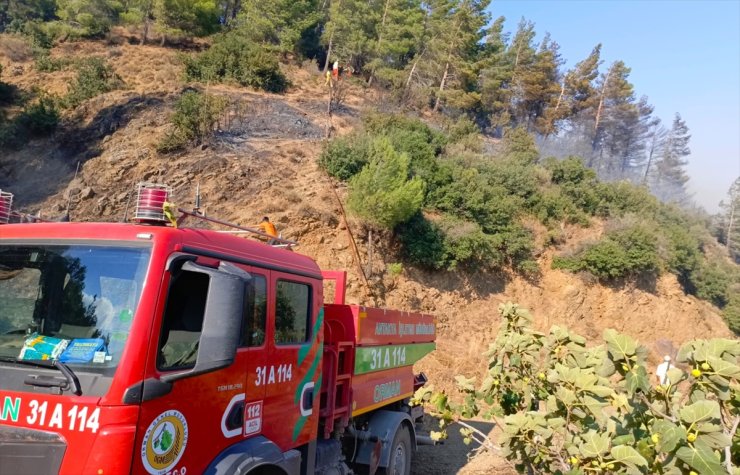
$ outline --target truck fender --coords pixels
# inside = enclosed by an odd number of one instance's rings
[[[215,458],[204,472],[204,475],[246,475],[251,471],[263,467],[278,467],[282,470],[281,475],[299,475],[301,460],[300,452],[296,450],[290,450],[284,453],[271,441],[263,436],[256,436],[232,445],[223,451]]]
[[[379,462],[379,467],[387,467],[389,462],[391,447],[396,432],[402,424],[406,425],[411,436],[411,444],[414,450],[416,450],[416,436],[413,423],[410,416],[404,412],[384,410],[378,410],[371,416],[367,430],[370,434],[378,437],[382,444]],[[354,461],[359,464],[370,465],[371,457],[375,443],[367,440],[359,441],[357,454]]]

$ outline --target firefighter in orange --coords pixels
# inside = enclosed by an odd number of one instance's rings
[[[276,228],[272,222],[270,222],[269,217],[265,216],[262,220],[256,227],[263,233],[275,238],[279,237]],[[275,242],[272,238],[268,242],[269,245]]]

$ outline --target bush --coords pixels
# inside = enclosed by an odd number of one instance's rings
[[[48,135],[55,131],[59,121],[60,115],[56,105],[52,99],[42,97],[35,103],[28,107],[15,119],[19,126],[27,132],[27,134],[33,137]]]
[[[739,282],[736,270],[728,265],[724,265],[719,262],[704,262],[692,275],[692,282],[695,288],[695,293],[697,297],[708,301],[720,308],[726,307],[730,299],[730,294],[729,290],[732,284]]]
[[[638,226],[610,233],[599,242],[587,248],[577,255],[572,257],[556,257],[553,261],[553,267],[573,271],[587,271],[599,278],[609,280],[635,276],[641,274],[659,272],[660,264],[655,234],[646,228]]]
[[[75,79],[70,82],[67,95],[63,98],[63,104],[69,108],[74,108],[78,106],[83,102],[98,95],[111,91],[121,86],[122,83],[120,79],[103,59],[95,57],[91,57],[80,61],[77,67],[77,74]]]
[[[437,270],[442,269],[447,267],[445,252],[445,237],[440,227],[435,223],[425,218],[422,213],[417,213],[405,223],[397,227],[397,232],[402,245],[402,255],[410,262],[425,268]]]
[[[731,294],[729,301],[723,310],[723,316],[730,329],[737,334],[740,334],[740,289],[736,289]]]
[[[175,105],[175,111],[171,118],[174,130],[163,139],[158,146],[158,151],[165,153],[180,149],[193,142],[201,143],[213,134],[213,128],[227,106],[226,98],[201,93],[196,91],[186,91],[178,100]]]
[[[319,158],[319,165],[330,175],[345,182],[358,173],[369,161],[370,144],[371,140],[366,134],[352,134],[351,135],[333,140],[325,147]]]
[[[388,229],[393,229],[399,224],[407,220],[420,210],[424,193],[424,183],[418,178],[408,178],[409,159],[407,155],[396,151],[387,138],[376,138],[371,145],[370,163],[350,180],[350,194],[348,200],[348,206],[350,210],[371,224]]]
[[[278,62],[275,56],[236,31],[232,31],[216,37],[212,46],[206,51],[197,55],[185,57],[185,75],[187,80],[202,81],[234,82],[242,86],[254,88],[276,93],[284,92],[289,86],[288,80],[280,70]]]
[[[603,334],[603,344],[588,346],[584,337],[554,325],[547,334],[534,330],[530,313],[512,303],[499,305],[501,322],[497,336],[488,349],[485,376],[481,383],[461,375],[455,377],[465,402],[458,406],[445,394],[424,386],[414,394],[410,405],[429,404],[443,431],[429,434],[434,441],[446,438],[446,427],[457,422],[461,424],[460,432],[467,444],[474,440],[489,448],[494,448],[522,473],[585,475],[590,474],[707,474],[738,473],[730,467],[740,464],[739,438],[736,430],[740,412],[740,341],[729,339],[693,340],[683,345],[668,368],[666,384],[654,383],[648,371],[648,349],[629,336],[608,328]],[[461,420],[477,416],[494,420],[502,429],[494,440]]]
[[[13,149],[18,149],[25,145],[29,139],[51,134],[56,128],[60,118],[58,109],[52,99],[42,97],[36,102],[23,109],[13,120],[3,123],[0,120],[0,148]]]
[[[504,133],[502,143],[504,150],[503,156],[509,159],[525,165],[531,165],[535,163],[539,160],[539,152],[536,145],[534,137],[521,127],[507,129]]]

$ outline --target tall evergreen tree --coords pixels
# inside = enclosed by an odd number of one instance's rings
[[[512,92],[511,81],[513,74],[513,64],[509,62],[506,54],[507,50],[508,34],[503,33],[504,17],[498,17],[487,33],[481,56],[481,70],[479,76],[479,86],[481,94],[481,115],[480,120],[491,127],[499,134],[503,127],[509,125],[512,119],[510,112],[510,104]]]
[[[241,0],[241,10],[237,16],[236,26],[250,39],[270,49],[274,49],[282,54],[296,53],[301,39],[307,30],[314,28],[322,17],[318,0],[273,0],[269,1],[251,0]]]
[[[610,67],[606,73],[601,75],[598,84],[598,101],[593,119],[593,127],[590,132],[591,145],[592,151],[588,164],[591,167],[602,171],[614,168],[609,162],[610,157],[607,148],[613,147],[613,137],[618,134],[618,128],[620,124],[628,115],[636,113],[636,107],[633,86],[628,79],[631,70],[621,61],[615,61]]]
[[[338,61],[344,65],[350,64],[358,71],[362,71],[371,58],[377,24],[379,19],[377,2],[372,2],[365,0],[332,0],[329,9],[329,17],[322,38],[322,42],[327,48],[325,71],[333,61]]]
[[[564,105],[569,109],[567,115],[575,119],[580,118],[582,112],[587,110],[595,112],[598,105],[598,95],[595,83],[599,73],[598,69],[602,62],[600,58],[601,44],[597,44],[587,58],[576,64],[574,68],[566,73],[563,83],[564,87],[563,98],[558,105],[558,107]]]
[[[689,142],[691,137],[689,130],[679,113],[676,113],[670,130],[667,135],[663,148],[663,152],[656,164],[653,182],[651,188],[658,198],[664,201],[685,203],[689,198],[686,186],[689,179],[684,167],[688,164],[687,158],[690,154]]]
[[[377,37],[372,51],[373,57],[368,66],[370,73],[369,84],[377,77],[385,82],[393,84],[398,88],[402,87],[404,76],[403,71],[416,52],[421,42],[424,31],[424,13],[422,9],[420,0],[384,0],[381,18],[377,28]]]
[[[214,33],[219,29],[219,9],[214,0],[155,0],[154,7],[155,26],[161,36],[161,43],[165,44],[167,36],[202,36]]]
[[[56,9],[56,0],[5,0],[0,3],[0,33],[9,28],[18,29],[22,23],[29,21],[47,21],[51,20],[55,17]]]
[[[740,262],[740,177],[738,177],[729,188],[727,200],[720,202],[719,228],[720,240],[725,246],[728,252],[736,262]]]
[[[491,0],[431,0],[429,4],[431,37],[430,42],[430,66],[437,71],[438,83],[435,94],[433,111],[439,111],[443,101],[456,108],[469,109],[479,103],[481,97],[475,90],[477,79],[477,61],[481,41],[485,35],[485,26],[490,18],[486,10]]]

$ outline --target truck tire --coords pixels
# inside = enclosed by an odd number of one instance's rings
[[[384,468],[379,468],[377,473],[380,475],[410,475],[411,466],[411,462],[413,451],[411,444],[411,437],[408,429],[405,424],[401,424],[396,432],[392,443],[391,448],[388,466]]]

